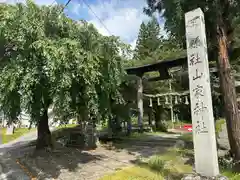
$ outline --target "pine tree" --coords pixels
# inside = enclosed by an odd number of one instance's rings
[[[135,47],[134,59],[143,60],[149,57],[151,57],[152,53],[158,48],[161,42],[160,32],[160,28],[157,20],[155,17],[151,17],[153,18],[147,23],[143,22],[140,27],[136,48]]]

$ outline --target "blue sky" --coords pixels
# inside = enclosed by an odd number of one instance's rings
[[[67,15],[69,17],[76,20],[83,19],[89,22],[94,24],[94,25],[103,35],[114,35],[119,36],[125,42],[131,44],[134,48],[136,41],[140,25],[143,21],[147,21],[150,19],[143,12],[143,7],[146,5],[145,0],[72,0],[64,11]],[[66,0],[35,0],[36,3],[40,5],[49,5],[53,3],[64,4],[68,1]],[[109,33],[91,11],[84,3],[84,1],[89,4],[91,8],[100,19],[110,32],[110,34]],[[18,2],[22,2],[25,0],[0,0],[0,2],[6,2],[11,3]]]

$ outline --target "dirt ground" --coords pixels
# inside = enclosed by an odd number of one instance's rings
[[[104,175],[134,164],[138,158],[147,158],[154,154],[159,153],[166,150],[167,147],[173,146],[176,142],[176,137],[152,137],[152,138],[139,141],[136,140],[124,145],[117,146],[113,145],[109,146],[100,146],[96,149],[91,151],[83,151],[79,149],[75,148],[69,148],[62,146],[58,143],[56,150],[53,152],[48,152],[44,151],[36,153],[33,153],[33,147],[28,147],[15,150],[11,152],[12,156],[17,159],[17,161],[22,168],[32,177],[40,180],[44,179],[73,180],[97,180]]]

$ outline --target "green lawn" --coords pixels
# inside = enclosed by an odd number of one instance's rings
[[[117,171],[111,174],[106,175],[98,180],[123,180],[121,179],[128,180],[163,180],[164,178],[176,180],[181,180],[184,174],[187,174],[192,172],[192,166],[189,164],[184,163],[183,157],[187,157],[187,154],[192,154],[193,156],[193,151],[191,150],[181,149],[171,148],[173,149],[169,149],[169,151],[164,154],[159,154],[152,156],[149,160],[145,161],[141,161],[134,166],[131,166]],[[239,180],[240,178],[240,174],[230,171],[232,170],[227,170],[221,169],[221,174],[228,177],[229,179],[230,180]]]
[[[145,160],[139,160],[139,164],[138,162],[135,166],[128,167],[105,176],[99,179],[100,180],[153,180],[157,180],[170,179],[179,180],[183,177],[184,173],[189,173],[192,171],[192,167],[189,165],[184,164],[183,160],[181,158],[177,149],[170,149],[169,151],[164,154],[161,154],[153,156],[149,159],[144,161]]]
[[[59,126],[55,129],[71,128],[78,126],[78,124],[64,124]]]
[[[108,175],[107,175],[100,179],[101,180],[164,180],[163,176],[160,174],[154,172],[146,168],[138,166],[134,166],[132,167],[128,167],[124,169],[115,172],[115,173]]]
[[[183,134],[182,134],[180,138],[181,140],[186,141],[193,141],[193,139],[192,132],[187,133]]]
[[[14,134],[12,135],[6,135],[6,128],[2,128],[1,130],[2,136],[2,143],[7,143],[18,138],[19,137],[29,132],[35,131],[36,129],[37,128],[33,128],[29,130],[28,128],[16,128]]]
[[[6,135],[6,128],[1,128],[1,132],[0,133],[3,133],[1,134],[0,135],[2,135],[2,144],[7,143],[16,139],[22,136],[23,136],[23,135],[36,130],[36,128],[31,128],[30,130],[27,128],[16,128],[14,134],[12,135]],[[54,136],[58,131],[59,131],[77,126],[78,125],[72,124],[68,124],[66,125],[62,125],[58,127],[57,128],[54,132],[52,132]]]
[[[161,180],[165,178],[169,179],[180,180],[184,174],[188,174],[188,173],[192,172],[192,165],[185,163],[184,159],[191,157],[194,158],[193,149],[184,149],[170,148],[166,153],[162,154],[157,154],[153,156],[146,160],[141,160],[133,166],[127,167],[123,169],[117,171],[111,174],[108,174],[98,180],[123,180],[121,179],[128,180]],[[220,169],[222,175],[227,176],[231,180],[236,180],[240,179],[240,174],[232,171],[231,169],[224,169]],[[179,139],[190,142],[192,141],[192,133],[188,133],[182,135]],[[139,134],[135,133],[129,138],[139,140],[143,139],[149,134]],[[222,121],[220,121],[219,124],[222,124]]]

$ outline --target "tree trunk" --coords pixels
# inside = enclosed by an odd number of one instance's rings
[[[132,131],[132,125],[131,118],[128,118],[127,125],[127,135],[130,136]]]
[[[37,126],[38,134],[36,148],[38,150],[43,149],[47,147],[53,148],[51,136],[51,134],[48,123],[48,111],[49,110],[45,109],[41,117],[40,118],[39,122]]]
[[[108,129],[108,137],[112,138],[113,134],[113,129],[112,122],[112,118],[110,115],[108,118],[108,125],[107,123]]]
[[[79,127],[82,129],[82,119],[80,114],[78,113],[76,117]]]
[[[84,131],[86,126],[86,117],[85,118],[82,116],[86,116],[85,115],[78,114],[76,118],[77,118],[78,126],[80,127],[81,131]]]
[[[115,121],[116,121],[116,125],[115,130],[116,128],[115,132],[116,130],[116,134],[118,137],[120,132],[121,133],[122,132],[122,128],[120,118],[119,116],[116,116]]]
[[[226,31],[223,26],[219,25],[217,28],[218,32],[218,40],[219,54],[218,61],[220,80],[221,85],[221,89],[223,96],[225,113],[228,132],[228,136],[231,149],[231,152],[234,157],[235,160],[240,160],[240,130],[239,132],[240,126],[240,122],[237,104],[236,91],[235,86],[235,82],[234,78],[231,74],[231,69],[229,61],[228,49]]]

